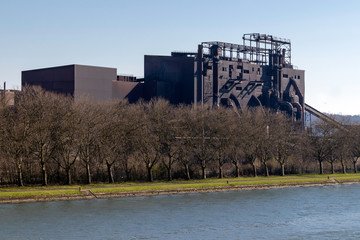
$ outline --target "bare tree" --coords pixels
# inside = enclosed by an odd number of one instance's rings
[[[5,156],[12,160],[16,167],[17,171],[18,186],[24,186],[23,175],[23,158],[29,155],[29,148],[28,144],[29,140],[31,122],[31,113],[25,106],[26,95],[23,93],[17,93],[15,101],[16,103],[14,107],[6,106],[1,107],[1,126],[0,130],[1,144],[1,149]]]
[[[101,104],[94,103],[94,102],[87,98],[79,99],[75,104],[76,113],[79,114],[79,124],[80,128],[78,134],[78,138],[79,156],[82,162],[84,163],[86,172],[86,183],[91,185],[91,165],[94,160],[95,156],[97,156],[99,131],[100,129],[100,124],[103,120],[101,114],[99,114],[101,108]]]
[[[54,156],[53,157],[60,167],[66,171],[67,184],[72,185],[72,174],[71,174],[73,167],[77,161],[79,156],[78,137],[78,131],[82,128],[79,126],[80,122],[79,115],[75,111],[73,104],[69,101],[64,101],[58,108],[63,109],[63,114],[59,117],[57,121],[59,126],[57,137],[57,143]]]
[[[70,100],[63,96],[57,95],[53,93],[47,92],[38,87],[31,87],[25,86],[22,92],[24,96],[22,104],[31,114],[30,126],[29,147],[31,152],[40,163],[42,176],[42,185],[47,185],[48,183],[47,165],[54,155],[59,133],[59,123],[58,119],[62,117],[65,114],[63,106],[71,104]]]
[[[213,150],[210,143],[213,137],[210,124],[211,119],[210,116],[210,107],[205,107],[202,109],[190,110],[187,116],[188,125],[189,129],[185,132],[189,135],[184,136],[190,141],[193,147],[193,154],[201,168],[201,174],[203,179],[207,178],[206,170],[208,162],[213,158]]]
[[[112,168],[117,163],[123,166],[127,180],[130,180],[131,166],[132,164],[130,160],[131,157],[134,153],[136,148],[135,139],[137,132],[143,124],[142,122],[139,105],[132,105],[125,101],[113,102],[106,107],[103,112],[104,118],[101,129],[101,133],[99,138],[100,146],[99,152],[104,160],[107,168],[109,183],[114,183],[114,178]]]
[[[286,118],[283,114],[272,114],[271,117],[272,122],[270,124],[269,131],[272,141],[271,145],[272,153],[276,161],[280,164],[281,170],[281,175],[285,177],[285,165],[289,157],[293,152],[296,146],[296,140],[295,127],[290,120]]]
[[[210,139],[210,143],[212,146],[215,153],[215,159],[217,160],[219,171],[219,178],[224,178],[223,170],[223,166],[228,156],[227,152],[230,150],[231,138],[231,132],[234,126],[235,114],[233,110],[222,108],[217,109],[213,109],[210,111],[209,128],[211,137]]]
[[[259,147],[266,135],[266,129],[262,125],[264,118],[264,112],[260,109],[251,109],[251,110],[243,113],[244,121],[246,128],[244,128],[243,134],[245,134],[243,150],[246,162],[251,164],[253,170],[253,174],[255,178],[257,175],[257,169],[256,162],[258,158],[259,152]]]
[[[272,158],[270,147],[270,140],[265,138],[259,146],[257,150],[257,155],[261,163],[263,164],[266,176],[270,176],[269,170],[268,163]]]
[[[250,115],[248,111],[244,111],[240,114],[232,109],[233,113],[229,127],[228,125],[229,131],[229,142],[228,157],[230,158],[231,162],[235,167],[235,173],[236,177],[240,177],[240,160],[248,143],[247,138],[248,131],[249,129],[249,125],[251,121],[250,119]]]
[[[271,148],[272,138],[275,135],[270,135],[270,126],[272,129],[271,121],[269,121],[269,116],[271,116],[271,112],[266,112],[266,116],[264,113],[263,117],[259,116],[256,122],[258,126],[259,132],[258,131],[259,136],[256,145],[256,154],[258,158],[264,167],[265,173],[266,176],[270,176],[269,172],[268,163],[272,158]]]
[[[346,173],[346,162],[351,156],[351,137],[350,137],[348,132],[344,130],[340,129],[337,129],[333,134],[333,138],[331,142],[331,149],[329,159],[332,161],[328,161],[331,163],[331,169],[332,173],[335,173],[334,166],[335,161],[340,161],[342,168],[342,173]]]
[[[178,161],[183,167],[185,176],[187,180],[191,180],[190,171],[190,165],[192,164],[194,156],[194,145],[193,120],[193,114],[192,109],[188,106],[179,106],[177,110],[177,121],[178,119],[177,125],[178,129],[176,138],[177,142],[178,149],[176,153],[176,157]]]
[[[162,156],[163,152],[162,153],[163,148],[161,140],[161,130],[163,118],[162,111],[163,104],[167,105],[164,100],[157,100],[153,99],[148,103],[141,103],[144,109],[143,114],[140,118],[142,123],[141,126],[137,132],[136,141],[137,151],[136,153],[145,165],[147,170],[148,176],[148,181],[153,181],[153,176],[152,169],[158,162]]]
[[[150,110],[148,113],[156,136],[156,140],[160,142],[156,144],[160,146],[160,152],[165,156],[161,158],[162,162],[165,167],[167,171],[168,179],[170,182],[172,179],[172,170],[175,159],[176,161],[176,156],[178,149],[178,142],[176,138],[179,128],[179,122],[177,117],[180,117],[173,107],[166,101],[162,99],[158,99],[152,103]]]
[[[311,152],[312,150],[313,155],[318,162],[319,164],[319,173],[322,174],[324,173],[323,168],[323,162],[330,157],[332,144],[331,146],[332,138],[333,130],[334,130],[330,125],[324,122],[320,122],[316,123],[313,129],[312,135],[311,137],[312,147]]]
[[[357,163],[360,158],[360,130],[359,125],[355,125],[357,126],[354,126],[350,136],[351,136],[351,142],[350,146],[351,150],[351,158],[354,170],[354,173],[357,173]]]

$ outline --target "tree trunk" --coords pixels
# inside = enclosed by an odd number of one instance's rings
[[[264,161],[263,164],[265,168],[266,176],[269,177],[269,171],[266,161]]]
[[[185,163],[184,164],[186,175],[187,180],[190,180],[191,179],[190,174],[189,165]]]
[[[172,181],[172,168],[170,167],[167,168],[168,176],[168,181]]]
[[[149,182],[153,182],[152,167],[147,166],[149,167],[147,167],[148,175],[148,180]]]
[[[222,165],[220,165],[219,168],[219,178],[223,178],[223,174]]]
[[[108,163],[106,163],[108,172],[109,183],[114,183],[114,179],[112,171],[112,164]]]
[[[87,180],[87,184],[91,184],[91,180],[90,165],[88,160],[86,163],[86,170]]]
[[[22,186],[20,187],[24,186],[22,172],[22,157],[19,157],[18,160],[17,164],[18,176],[18,186]]]
[[[42,185],[45,186],[48,184],[47,178],[46,165],[44,154],[43,147],[41,149],[41,161],[42,177]]]
[[[168,174],[168,181],[172,181],[172,164],[173,160],[172,156],[169,156],[169,161],[167,166],[166,166]]]
[[[202,166],[202,179],[206,179],[206,167],[204,166]]]
[[[71,172],[71,168],[69,167],[66,168],[67,180],[67,184],[70,185],[72,184]]]
[[[357,166],[356,165],[357,161],[353,161],[354,173],[357,173]]]
[[[332,160],[331,163],[331,173],[334,174],[335,172],[334,168],[334,164]]]
[[[202,179],[206,179],[206,165],[204,160],[202,160],[202,164],[201,169],[202,167]]]
[[[257,177],[257,171],[255,163],[253,162],[252,164],[254,177]]]
[[[342,173],[345,174],[346,174],[346,168],[345,164],[343,160],[341,160],[342,169]]]
[[[87,184],[91,184],[91,180],[90,165],[90,151],[89,146],[86,146],[85,158],[86,170],[87,180]]]
[[[131,168],[129,168],[128,160],[129,161],[126,157],[125,167],[126,179],[126,181],[130,181],[131,179]]]
[[[285,176],[285,164],[284,163],[280,163],[281,167],[281,176]]]
[[[58,164],[57,168],[58,166],[57,173],[57,182],[60,183],[61,181],[61,173],[60,175],[61,171],[61,166],[59,162]]]
[[[319,160],[319,173],[322,174],[323,174],[323,162]]]
[[[42,160],[41,162],[42,178],[42,185],[45,186],[49,183],[47,181],[47,177],[46,166],[45,161]]]
[[[235,168],[236,172],[236,176],[237,178],[240,177],[240,172],[239,165],[238,161],[235,162],[235,166],[236,170]]]

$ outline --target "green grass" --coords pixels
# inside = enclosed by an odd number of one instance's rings
[[[343,181],[360,181],[360,174],[351,174],[325,174],[321,175],[317,174],[293,175],[283,176],[277,176],[263,177],[265,176],[253,177],[227,178],[222,179],[214,178],[199,180],[192,180],[188,181],[184,180],[167,181],[143,182],[133,182],[110,184],[100,183],[102,184],[80,185],[31,186],[21,187],[6,187],[0,188],[0,199],[6,200],[11,199],[46,197],[69,196],[83,194],[83,193],[79,191],[79,187],[83,190],[91,190],[94,194],[119,193],[123,193],[143,191],[151,191],[184,190],[192,188],[197,189],[234,186],[249,186],[254,187],[262,185],[309,183],[324,183],[329,181],[328,176],[331,179],[335,179],[340,182]]]
[[[0,198],[8,199],[21,198],[25,198],[48,197],[67,196],[78,194],[79,194],[79,191],[75,190],[46,190],[42,191],[13,191],[15,192],[4,191],[0,192]]]

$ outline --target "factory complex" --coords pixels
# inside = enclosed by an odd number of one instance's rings
[[[293,120],[304,124],[306,111],[326,120],[326,116],[305,103],[305,72],[294,67],[291,61],[291,40],[276,37],[266,34],[252,33],[243,35],[242,44],[237,44],[222,42],[204,42],[194,47],[195,51],[191,52],[173,52],[168,56],[144,55],[144,78],[139,79],[132,76],[117,75],[117,69],[113,68],[77,65],[78,64],[23,71],[22,75],[22,86],[27,85],[41,86],[45,90],[72,96],[75,100],[81,96],[86,95],[96,101],[106,101],[126,98],[131,102],[135,102],[140,99],[149,100],[155,97],[160,97],[168,100],[173,104],[209,105],[215,107],[223,106],[241,109],[252,107],[259,107],[268,108],[287,113]]]

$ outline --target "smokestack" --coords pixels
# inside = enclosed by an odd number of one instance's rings
[[[6,81],[4,81],[4,93],[6,90]]]

